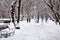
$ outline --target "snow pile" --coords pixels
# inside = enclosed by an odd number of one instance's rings
[[[15,28],[13,23],[11,22],[10,21],[9,28]]]

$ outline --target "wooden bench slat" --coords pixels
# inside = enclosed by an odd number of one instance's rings
[[[10,28],[6,25],[0,25],[0,30],[2,30],[8,28]]]

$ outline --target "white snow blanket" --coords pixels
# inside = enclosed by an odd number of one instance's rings
[[[47,21],[47,24],[44,20],[42,23],[40,19],[40,23],[35,23],[34,21],[36,20],[33,20],[29,23],[25,22],[27,21],[22,21],[19,23],[21,28],[22,29],[18,30],[16,28],[15,33],[15,35],[7,38],[1,38],[0,40],[60,40],[60,25],[57,24],[57,25],[53,22],[50,20]]]

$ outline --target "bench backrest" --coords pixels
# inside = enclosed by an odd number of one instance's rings
[[[1,27],[0,25],[0,30],[4,30],[2,29],[10,28],[6,25],[2,25]]]

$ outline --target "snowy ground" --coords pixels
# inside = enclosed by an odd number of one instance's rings
[[[44,20],[43,24],[40,19],[40,23],[35,23],[33,19],[30,23],[28,23],[25,21],[20,22],[20,25],[21,29],[17,29],[15,30],[15,34],[13,36],[6,38],[0,38],[0,40],[60,40],[60,28],[58,24],[57,25],[53,22],[49,20],[48,20],[47,24]]]

